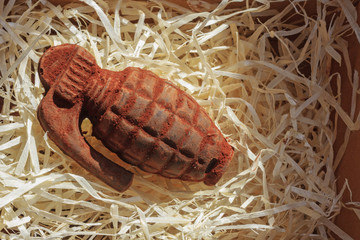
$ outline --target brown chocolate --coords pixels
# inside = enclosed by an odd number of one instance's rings
[[[115,72],[102,69],[97,65],[93,56],[83,48],[76,45],[66,44],[49,48],[40,59],[39,68],[39,75],[47,93],[38,108],[38,118],[43,128],[64,153],[70,156],[91,173],[115,189],[123,192],[131,185],[133,174],[103,156],[86,143],[79,129],[79,124],[86,116],[93,124],[94,136],[101,140],[105,146],[129,164],[135,165],[147,172],[156,173],[169,178],[175,178],[190,181],[203,181],[208,185],[214,185],[221,177],[233,155],[233,150],[201,106],[189,95],[177,87],[149,71],[138,68],[130,67],[120,72]]]

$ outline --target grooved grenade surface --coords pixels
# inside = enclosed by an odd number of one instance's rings
[[[190,181],[203,181],[208,185],[214,185],[221,177],[233,155],[233,150],[201,106],[188,94],[151,72],[143,69],[130,67],[120,72],[116,72],[100,69],[96,63],[94,57],[84,49],[76,45],[66,44],[48,49],[40,59],[39,68],[39,74],[46,91],[46,95],[39,105],[38,118],[43,128],[62,151],[71,157],[90,172],[109,185],[120,191],[124,191],[130,186],[133,174],[106,158],[87,144],[80,132],[79,124],[85,117],[89,118],[93,125],[93,133],[108,149],[117,154],[123,160],[130,164],[135,165],[147,172],[156,173],[168,178],[175,178]]]

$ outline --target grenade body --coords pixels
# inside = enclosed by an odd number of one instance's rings
[[[214,185],[221,177],[233,155],[233,150],[201,106],[189,95],[177,87],[149,71],[138,68],[129,67],[120,72],[99,69],[94,58],[84,49],[75,45],[67,45],[66,48],[72,48],[66,56],[66,63],[56,63],[60,66],[64,64],[64,70],[58,72],[59,77],[50,76],[50,67],[56,65],[43,62],[49,69],[45,70],[40,61],[40,76],[46,89],[54,88],[53,98],[56,106],[70,109],[74,106],[80,105],[79,121],[87,116],[93,124],[93,133],[106,147],[128,163],[136,166],[145,171],[158,174],[168,178],[175,178],[190,181],[203,181],[208,185]]]

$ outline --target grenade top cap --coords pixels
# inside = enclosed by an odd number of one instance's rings
[[[48,48],[40,59],[38,71],[39,73],[40,79],[46,91],[47,92],[57,79],[62,76],[70,62],[76,54],[80,51],[82,55],[85,55],[87,59],[93,64],[96,62],[93,56],[87,51],[83,48],[77,45],[73,44],[64,44]]]

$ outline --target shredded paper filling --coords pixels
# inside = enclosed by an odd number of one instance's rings
[[[310,1],[289,1],[280,8],[272,8],[271,0],[251,1],[222,0],[219,4],[206,4],[202,1],[194,1],[192,10],[164,0],[139,1],[121,0],[116,1],[84,0],[59,6],[45,0],[0,1],[0,224],[0,239],[265,239],[326,239],[337,236],[342,239],[352,238],[332,222],[340,210],[342,193],[348,188],[336,189],[336,178],[334,172],[340,161],[347,143],[350,131],[360,129],[359,115],[355,114],[358,85],[358,73],[352,73],[345,37],[353,33],[360,39],[360,29],[356,21],[356,10],[350,0],[335,0],[317,1],[311,14],[305,10]],[[235,150],[235,154],[226,172],[216,186],[170,179],[144,172],[133,166],[122,164],[136,175],[132,186],[123,193],[117,192],[86,172],[73,160],[61,152],[39,125],[36,112],[44,93],[37,70],[40,57],[47,48],[66,43],[78,44],[91,52],[100,67],[117,72],[131,66],[147,69],[168,80],[190,94],[207,112]],[[337,62],[346,68],[353,87],[351,112],[347,113],[341,106],[340,88],[336,92],[332,86],[340,86],[341,76],[330,71],[332,62]],[[91,145],[110,159],[121,162],[116,155],[104,147],[101,142],[91,136],[92,124],[86,119],[81,126],[82,133]],[[340,118],[347,126],[347,132],[343,146],[336,156],[333,146],[337,134],[335,124]],[[359,205],[355,203],[348,203],[348,207]]]

